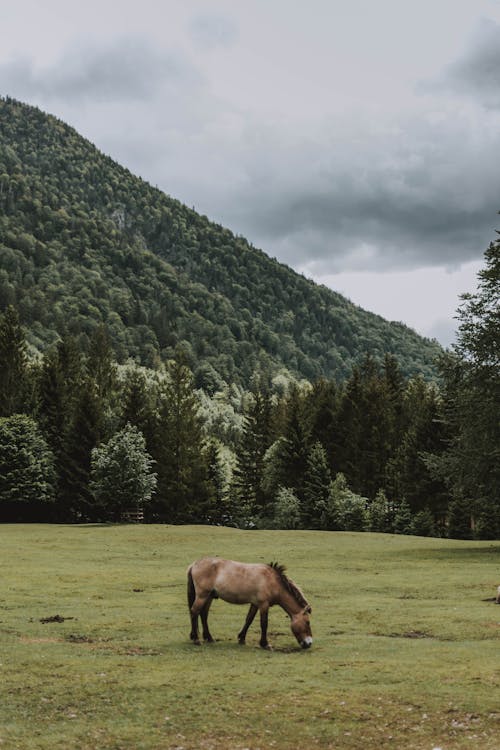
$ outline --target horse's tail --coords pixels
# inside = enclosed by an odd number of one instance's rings
[[[191,570],[191,565],[187,572],[187,592],[188,606],[190,611],[194,603],[196,596],[195,588]]]

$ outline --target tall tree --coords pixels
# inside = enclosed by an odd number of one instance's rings
[[[90,489],[91,459],[92,451],[100,442],[102,435],[102,427],[104,419],[101,400],[97,394],[94,382],[87,378],[82,383],[79,396],[76,403],[72,421],[67,430],[62,461],[62,469],[60,481],[60,501],[62,512],[65,516],[78,521],[93,521],[102,520],[101,514]]]
[[[20,324],[17,311],[10,305],[0,319],[0,416],[9,416],[16,413],[25,411],[28,386],[28,368],[26,340]]]
[[[485,267],[478,273],[479,283],[476,293],[463,295],[458,317],[460,324],[454,353],[446,355],[440,363],[444,383],[445,413],[450,435],[446,451],[440,455],[429,456],[428,464],[435,473],[446,481],[456,500],[470,500],[470,514],[481,519],[482,536],[499,536],[500,476],[500,336],[500,242],[491,243],[485,254]],[[491,519],[490,528],[485,521],[485,511]]]
[[[193,376],[182,355],[178,354],[177,358],[168,365],[168,376],[161,390],[156,435],[153,457],[157,461],[158,483],[157,495],[151,505],[151,511],[156,519],[171,522],[202,521],[207,509],[206,463],[204,459],[202,426],[199,414],[199,404],[194,388]]]
[[[248,515],[266,515],[267,498],[262,486],[264,470],[264,457],[271,441],[271,403],[268,395],[257,387],[252,394],[244,421],[243,432],[236,451],[237,464],[234,471],[233,485],[238,501],[238,507]]]
[[[332,478],[327,459],[326,452],[319,440],[311,448],[307,457],[307,466],[304,479],[304,486],[302,508],[302,525],[306,528],[314,528],[318,524],[320,516],[324,511],[328,504]]]

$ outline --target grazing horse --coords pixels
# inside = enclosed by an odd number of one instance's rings
[[[247,632],[257,612],[260,611],[261,630],[260,647],[270,649],[267,638],[268,612],[270,607],[277,604],[282,607],[291,619],[291,629],[301,648],[308,649],[313,643],[309,618],[311,608],[298,587],[285,574],[285,567],[276,563],[266,564],[248,564],[209,556],[192,563],[187,571],[188,581],[187,591],[189,608],[191,617],[191,639],[196,645],[200,644],[198,632],[198,616],[201,616],[204,641],[213,642],[208,626],[208,614],[212,601],[218,598],[234,604],[251,604],[245,623],[238,636],[239,643],[244,645]]]

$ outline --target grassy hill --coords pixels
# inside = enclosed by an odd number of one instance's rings
[[[34,108],[10,99],[0,99],[0,310],[11,304],[17,306],[33,345],[42,350],[66,330],[86,342],[92,330],[104,321],[111,333],[117,357],[121,362],[130,356],[152,368],[181,343],[200,379],[217,377],[247,384],[255,367],[286,368],[297,375],[311,379],[321,376],[341,378],[368,352],[381,360],[386,352],[396,355],[404,374],[431,374],[439,347],[401,324],[391,323],[356,306],[337,293],[309,281],[225,229],[154,188],[107,157],[66,124]]]
[[[487,599],[494,595],[498,579],[498,542],[466,542],[384,535],[316,532],[245,531],[195,526],[4,526],[0,526],[0,564],[6,584],[0,597],[2,693],[0,704],[0,737],[4,750],[95,750],[128,750],[277,748],[341,748],[347,750],[394,748],[497,749],[499,728],[498,689],[499,607]],[[251,561],[281,560],[311,602],[314,643],[309,651],[300,650],[290,632],[288,617],[278,608],[271,609],[269,633],[274,652],[258,649],[258,622],[251,627],[244,648],[235,640],[247,609],[216,601],[209,616],[216,644],[195,647],[190,643],[186,594],[186,566],[204,553]],[[59,615],[62,621],[40,622]]]

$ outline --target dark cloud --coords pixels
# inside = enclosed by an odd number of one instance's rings
[[[96,102],[147,101],[169,86],[176,86],[186,83],[193,85],[199,77],[196,72],[181,56],[159,50],[146,40],[138,37],[124,37],[106,45],[95,43],[78,44],[67,50],[57,62],[50,66],[39,68],[28,58],[17,58],[0,66],[0,88],[7,93],[29,100],[61,100],[68,102],[75,100],[82,102],[90,99]]]
[[[259,181],[249,180],[243,191],[235,193],[228,207],[233,213],[229,222],[266,248],[273,248],[292,265],[306,267],[314,274],[357,269],[383,270],[443,265],[453,269],[481,255],[494,234],[500,191],[500,175],[490,156],[500,150],[500,133],[484,140],[480,148],[465,126],[461,129],[451,118],[435,126],[409,122],[399,135],[382,139],[371,139],[368,131],[361,151],[347,140],[337,152],[327,140],[317,145],[317,153],[310,156],[310,163],[299,162],[292,149],[276,168],[276,159],[263,150],[255,157],[261,164]],[[271,166],[266,174],[266,155]]]

